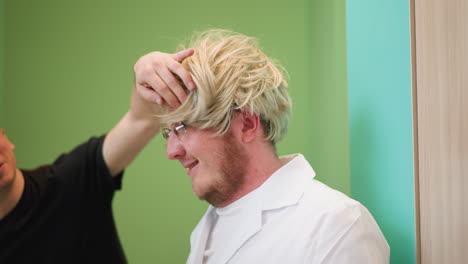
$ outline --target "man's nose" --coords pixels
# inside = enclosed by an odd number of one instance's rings
[[[170,135],[167,141],[166,150],[166,155],[169,159],[174,160],[180,159],[182,157],[186,154],[185,149],[181,141],[178,139],[173,135]]]

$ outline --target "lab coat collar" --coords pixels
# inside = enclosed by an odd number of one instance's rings
[[[269,177],[270,178],[261,185],[254,194],[251,203],[247,209],[242,222],[240,222],[242,233],[235,236],[229,245],[224,249],[224,253],[217,263],[227,263],[238,250],[253,236],[262,229],[262,218],[265,211],[277,209],[294,205],[298,203],[304,192],[307,181],[310,181],[315,175],[313,169],[301,154],[287,155],[280,158],[284,165]],[[189,263],[202,263],[208,237],[215,220],[217,216],[214,207],[210,205],[205,215],[200,222],[200,232],[198,237],[198,241],[194,241],[197,247],[192,249],[194,255],[193,262],[189,261]]]
[[[292,155],[284,156],[280,158],[284,165],[274,173],[272,175],[261,187],[261,201],[262,199],[261,207],[262,211],[271,210],[294,205],[299,201],[303,194],[307,184],[315,176],[315,172],[304,157],[302,154],[294,154]]]

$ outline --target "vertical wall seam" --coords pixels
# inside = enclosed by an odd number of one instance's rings
[[[410,4],[411,38],[411,51],[412,73],[412,91],[413,115],[413,131],[414,171],[415,213],[416,253],[416,263],[421,264],[421,247],[420,214],[420,199],[419,176],[419,153],[418,130],[418,111],[417,74],[416,41],[416,22],[415,15],[416,17],[415,2],[417,0],[410,0]]]

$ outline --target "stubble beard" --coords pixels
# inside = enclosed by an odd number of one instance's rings
[[[236,194],[242,187],[245,181],[246,169],[249,160],[244,150],[238,144],[232,136],[228,134],[224,135],[226,140],[223,149],[224,155],[220,162],[220,168],[221,174],[220,180],[211,185],[209,188],[200,199],[205,200],[214,206],[219,207],[234,197]]]

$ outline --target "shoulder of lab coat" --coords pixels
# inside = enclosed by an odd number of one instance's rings
[[[390,248],[376,222],[366,208],[358,202],[348,198],[346,202],[343,201],[332,206],[321,214],[320,228],[317,241],[310,249],[308,254],[309,263],[319,263],[323,264],[332,263],[349,263],[372,264],[384,264],[389,263]]]
[[[258,203],[258,210],[264,213],[259,214],[260,219],[254,222],[267,223],[271,213],[286,212],[292,216],[282,220],[290,231],[297,229],[310,237],[308,242],[302,241],[309,245],[307,250],[300,253],[307,263],[357,263],[364,264],[368,263],[379,264],[389,263],[389,248],[382,233],[367,209],[358,202],[314,179],[315,173],[312,168],[302,155],[293,155],[291,161],[283,167],[260,187]],[[191,244],[192,252],[202,252],[205,245],[199,241],[205,241],[215,212],[214,207],[210,206],[207,211],[192,233],[191,238]],[[196,257],[190,255],[188,263],[200,263],[200,254]],[[310,223],[307,225],[294,225],[292,219],[297,219],[301,223]],[[284,247],[285,252],[290,252],[285,257],[290,259],[292,252]],[[272,240],[277,232],[267,234]],[[302,239],[307,239],[305,234]],[[291,220],[291,225],[287,222]]]

